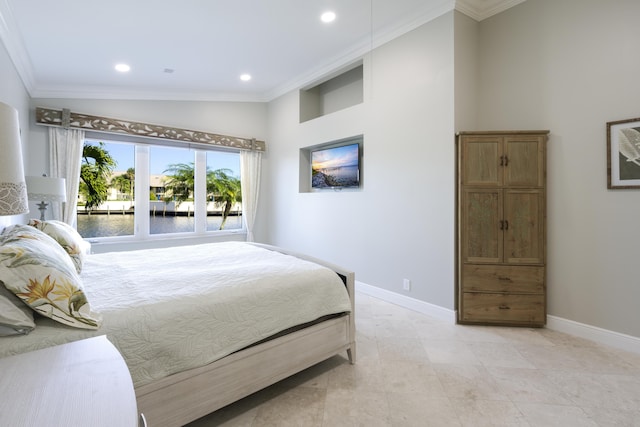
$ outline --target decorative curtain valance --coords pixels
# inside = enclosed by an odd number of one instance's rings
[[[266,150],[266,145],[264,141],[216,134],[199,131],[189,130],[164,126],[89,115],[71,112],[67,109],[58,110],[36,107],[36,123],[41,125],[58,126],[68,129],[73,128],[93,131],[131,135],[205,144],[236,149],[262,152]]]

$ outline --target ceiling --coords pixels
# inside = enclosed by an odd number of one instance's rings
[[[520,0],[186,0],[113,0],[105,1],[69,0],[0,0],[0,37],[32,98],[150,99],[181,100],[268,101],[289,91],[309,84],[329,73],[353,63],[369,50],[455,8],[479,21],[524,1]],[[329,9],[338,15],[334,22],[327,24],[320,21],[320,15]],[[132,68],[127,74],[114,71],[115,63],[128,63]],[[239,75],[248,72],[253,78],[247,82],[241,81]]]

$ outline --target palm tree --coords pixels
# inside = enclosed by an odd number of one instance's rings
[[[241,188],[240,179],[231,175],[232,171],[229,169],[219,169],[212,171],[207,168],[207,199],[213,200],[217,206],[222,206],[222,221],[219,229],[222,230],[233,206],[236,202],[241,201]],[[163,173],[172,173],[165,182],[165,202],[175,200],[178,204],[188,199],[194,193],[194,167],[193,163],[187,164],[182,163],[180,164],[171,164]]]
[[[112,178],[110,185],[118,190],[119,193],[129,196],[129,200],[133,200],[135,177],[135,168],[129,168],[125,173]]]
[[[115,167],[117,163],[105,148],[102,141],[98,145],[84,144],[82,161],[80,175],[81,183],[80,181],[79,191],[85,198],[85,209],[89,210],[96,208],[102,203],[107,200],[108,190],[108,178]]]
[[[232,172],[230,169],[218,169],[213,171],[207,170],[207,193],[208,197],[212,196],[215,204],[223,207],[222,214],[222,221],[219,229],[222,230],[233,206],[237,201],[241,201],[241,180],[228,174]]]
[[[194,163],[187,164],[181,163],[179,164],[172,164],[162,173],[171,173],[165,183],[165,194],[163,198],[164,202],[175,201],[177,206],[191,197],[194,191]]]

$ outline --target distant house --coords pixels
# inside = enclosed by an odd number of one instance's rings
[[[156,200],[161,200],[165,192],[165,181],[167,177],[159,174],[155,175],[153,174],[149,176],[149,194],[155,194]],[[113,186],[109,186],[107,200],[111,201],[116,200],[129,200],[130,196],[133,192],[124,192]],[[125,174],[127,171],[113,171],[108,181],[112,182],[114,178]]]

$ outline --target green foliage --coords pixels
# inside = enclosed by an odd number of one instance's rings
[[[222,207],[222,221],[219,230],[223,229],[231,209],[236,202],[241,200],[241,180],[228,174],[232,172],[230,169],[218,169],[213,171],[207,171],[207,197],[212,196],[215,204]]]
[[[134,193],[135,187],[135,168],[129,168],[124,174],[116,176],[111,179],[110,186],[118,190],[118,192],[126,195],[128,200],[133,200]]]
[[[172,164],[163,172],[170,174],[165,182],[165,193],[163,199],[166,202],[175,201],[177,207],[181,203],[191,198],[194,191],[194,163],[187,164],[181,163],[179,164]]]
[[[231,175],[232,171],[228,169],[219,169],[211,171],[207,168],[206,180],[207,184],[207,200],[212,200],[217,205],[222,207],[222,222],[219,229],[223,229],[231,209],[236,202],[241,201],[241,184],[239,179]],[[178,204],[193,197],[194,187],[194,163],[186,164],[171,164],[163,173],[171,173],[165,183],[165,195],[163,199],[166,202],[174,200]]]
[[[108,191],[108,178],[111,172],[116,167],[116,162],[104,147],[104,143],[101,142],[97,145],[84,144],[83,151],[80,175],[81,180],[79,190],[86,200],[85,205],[85,209],[95,209],[107,199]]]

